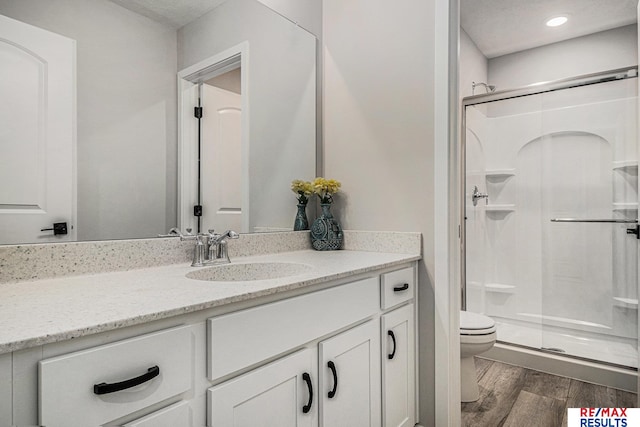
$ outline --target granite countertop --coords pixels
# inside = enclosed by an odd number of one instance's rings
[[[285,262],[305,264],[309,270],[297,275],[275,279],[251,281],[213,282],[185,278],[186,274],[197,269],[187,264],[177,264],[123,271],[0,284],[0,354],[147,322],[302,288],[378,269],[392,267],[420,259],[420,254],[407,254],[350,250],[319,252],[310,249],[291,252],[231,258],[233,263],[262,262]]]

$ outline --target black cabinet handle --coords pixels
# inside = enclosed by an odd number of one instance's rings
[[[313,398],[313,389],[310,375],[307,372],[303,373],[302,378],[305,382],[308,388],[309,393],[309,397],[308,404],[304,405],[302,409],[303,413],[308,413],[310,410],[312,406]]]
[[[134,387],[150,380],[156,377],[160,374],[160,370],[158,366],[154,366],[150,368],[149,367],[147,373],[137,377],[131,379],[116,383],[102,383],[94,385],[94,394],[100,395],[105,394],[111,393],[123,390]]]
[[[395,286],[393,289],[394,292],[401,292],[406,290],[409,288],[409,284],[407,283],[402,284],[404,285],[399,286]]]
[[[328,392],[328,398],[331,398],[330,399],[334,397],[336,393],[338,384],[338,380],[336,367],[333,361],[329,361],[327,365],[328,367],[332,372],[334,385],[332,390]]]
[[[394,332],[391,329],[390,331],[389,329],[388,334],[391,338],[393,343],[393,349],[392,353],[388,355],[388,359],[391,360],[394,358],[396,351],[396,340]]]

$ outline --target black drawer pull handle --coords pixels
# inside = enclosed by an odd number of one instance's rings
[[[328,398],[331,398],[330,399],[334,397],[336,393],[338,384],[338,380],[336,367],[333,361],[329,361],[327,365],[328,367],[332,372],[334,385],[332,390],[328,392]]]
[[[391,329],[390,331],[389,329],[388,334],[391,338],[393,343],[393,349],[392,353],[388,355],[388,359],[391,360],[394,358],[396,351],[396,340],[394,332]]]
[[[395,286],[393,289],[394,292],[401,292],[409,289],[409,284],[407,283],[402,284],[404,285],[399,286]]]
[[[158,366],[154,366],[150,368],[149,367],[147,373],[137,377],[120,382],[116,383],[102,383],[94,385],[94,394],[100,395],[107,394],[120,391],[134,387],[150,380],[156,377],[160,374],[160,370]]]
[[[307,372],[303,373],[302,377],[306,384],[308,388],[309,394],[309,399],[307,404],[303,406],[302,410],[305,414],[309,412],[312,406],[313,398],[313,389],[310,375]]]

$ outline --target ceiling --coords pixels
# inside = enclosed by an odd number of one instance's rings
[[[637,8],[638,0],[460,0],[460,24],[476,45],[487,58],[491,58],[589,34],[635,23],[637,19]],[[565,15],[570,19],[565,25],[553,28],[546,27],[545,23],[548,19],[558,15]]]
[[[225,1],[226,0],[109,0],[114,3],[156,21],[177,29],[198,18]]]
[[[463,28],[486,57],[491,58],[531,48],[631,24],[636,22],[638,0],[460,0],[460,21]],[[119,5],[156,21],[175,28],[179,28],[196,19],[226,0],[109,0]],[[570,17],[568,23],[560,27],[550,28],[544,25],[549,18],[558,15],[564,15]]]

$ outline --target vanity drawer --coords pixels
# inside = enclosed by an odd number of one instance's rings
[[[71,427],[76,426],[101,425],[191,389],[193,356],[191,333],[188,327],[179,327],[73,353],[44,360],[39,363],[39,402],[40,424],[52,427],[59,426]],[[124,390],[113,391],[120,388]]]
[[[208,324],[209,349],[208,366],[208,376],[212,381],[275,356],[366,318],[380,311],[379,278],[374,277],[324,290],[209,319]]]
[[[408,267],[406,268],[386,273],[381,275],[381,308],[386,309],[401,303],[413,299],[415,292],[415,271],[414,267]]]
[[[192,421],[191,410],[187,402],[180,402],[152,413],[142,418],[123,425],[123,427],[188,427],[193,425]]]

